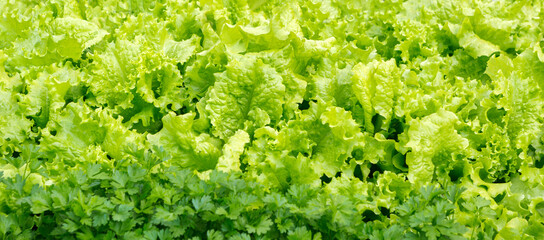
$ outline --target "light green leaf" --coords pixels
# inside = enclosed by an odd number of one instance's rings
[[[406,154],[406,163],[409,167],[408,178],[411,182],[419,186],[426,184],[436,178],[438,173],[436,164],[440,163],[444,161],[447,163],[454,160],[454,155],[468,147],[468,140],[459,135],[456,130],[455,125],[458,124],[458,120],[454,113],[443,110],[439,111],[421,119],[413,119],[408,121],[409,129],[401,139],[401,144],[407,148],[412,150]]]
[[[233,136],[229,138],[228,142],[223,146],[223,155],[219,159],[217,164],[216,169],[227,172],[234,171],[240,171],[240,156],[244,151],[244,146],[250,141],[249,136],[246,132],[242,130],[238,130]]]
[[[400,84],[400,74],[398,69],[395,64],[395,60],[392,59],[388,61],[382,62],[374,61],[367,65],[360,63],[353,67],[353,90],[359,102],[363,106],[364,114],[364,125],[366,130],[371,133],[382,129],[376,129],[372,122],[372,119],[376,113],[385,118],[383,127],[388,126],[392,116],[394,100],[398,87]]]
[[[494,53],[500,51],[499,47],[488,41],[481,39],[477,34],[473,32],[473,28],[471,23],[468,18],[462,22],[461,28],[457,34],[457,36],[459,39],[459,45],[463,47],[472,57],[476,58],[482,56],[489,56]]]
[[[163,129],[156,134],[147,136],[148,141],[152,144],[164,147],[172,156],[170,163],[174,165],[179,165],[192,168],[199,170],[206,170],[214,168],[221,154],[221,141],[205,133],[199,134],[192,129],[193,121],[195,114],[193,113],[177,116],[173,113],[169,113],[163,117]]]
[[[74,59],[78,59],[81,58],[81,53],[86,49],[100,42],[108,33],[107,31],[101,29],[93,23],[81,19],[70,17],[65,17],[63,18],[56,18],[52,23],[52,38],[55,47],[58,53],[63,56]]]
[[[214,85],[208,92],[205,108],[209,115],[213,128],[214,134],[222,139],[226,139],[231,136],[239,129],[245,130],[249,133],[252,133],[254,129],[278,121],[282,113],[283,95],[285,91],[285,87],[282,83],[282,79],[275,70],[260,60],[244,57],[234,57],[229,63],[225,72],[216,74],[217,79]]]

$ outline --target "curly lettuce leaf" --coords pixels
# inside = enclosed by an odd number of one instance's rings
[[[193,125],[195,113],[188,113],[177,117],[174,113],[169,113],[162,118],[163,129],[157,133],[152,135],[148,135],[147,138],[150,144],[160,146],[167,150],[171,156],[171,164],[191,168],[202,171],[212,169],[216,166],[219,158],[222,154],[222,144],[220,140],[213,137],[208,134],[204,133],[199,134],[193,130]]]
[[[435,179],[447,169],[450,162],[456,161],[456,155],[462,153],[463,150],[467,148],[469,144],[468,140],[458,134],[455,127],[459,120],[454,113],[440,109],[438,112],[422,118],[408,121],[409,129],[402,137],[401,144],[412,151],[406,152],[406,163],[408,166],[408,179],[418,186],[422,186]]]
[[[363,108],[364,112],[364,126],[368,132],[373,133],[376,131],[380,131],[382,129],[375,129],[372,119],[376,113],[385,118],[383,126],[388,126],[388,124],[391,120],[393,113],[394,100],[396,92],[398,92],[397,88],[400,84],[400,77],[398,68],[395,64],[395,60],[392,59],[385,62],[374,61],[367,65],[359,63],[353,67],[353,90],[356,96]]]
[[[258,59],[246,58],[243,57],[238,59],[234,58],[230,61],[225,72],[216,74],[216,81],[213,87],[209,91],[207,96],[205,108],[213,126],[213,133],[221,139],[225,139],[233,135],[238,129],[242,129],[251,132],[255,129],[278,121],[283,111],[282,106],[284,99],[285,86],[283,85],[281,76],[272,68]]]

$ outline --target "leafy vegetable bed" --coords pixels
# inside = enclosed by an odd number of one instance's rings
[[[0,238],[7,239],[427,239],[544,239],[544,149],[543,142],[544,102],[543,1],[477,0],[420,1],[414,0],[319,1],[315,0],[281,1],[249,0],[236,1],[132,0],[4,0],[0,2]]]

